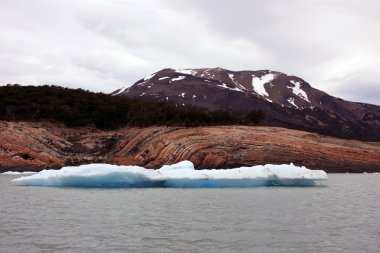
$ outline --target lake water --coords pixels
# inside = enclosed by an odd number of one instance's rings
[[[16,186],[10,180],[18,176],[0,175],[0,252],[146,252],[376,252],[380,252],[380,175],[370,174],[329,174],[329,187],[299,188],[270,187],[252,188],[197,189],[169,189],[165,188],[129,189],[63,188]]]

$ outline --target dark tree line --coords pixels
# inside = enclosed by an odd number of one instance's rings
[[[0,87],[0,120],[23,120],[28,121],[47,120],[51,120],[65,123],[68,126],[81,126],[93,124],[98,128],[105,129],[112,129],[127,126],[137,126],[142,127],[154,125],[167,125],[190,126],[245,124],[259,123],[264,118],[264,114],[260,111],[253,110],[245,115],[237,115],[231,112],[223,110],[207,111],[199,108],[189,107],[180,107],[158,102],[149,102],[113,96],[101,93],[94,93],[80,89],[72,89],[55,86],[30,86],[9,85]]]

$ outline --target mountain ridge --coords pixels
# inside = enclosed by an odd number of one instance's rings
[[[363,103],[346,101],[314,88],[307,82],[301,78],[276,71],[267,70],[249,71],[231,71],[219,67],[217,68],[180,69],[165,68],[145,78],[141,79],[131,86],[119,89],[113,92],[112,95],[153,101],[165,102],[179,106],[191,106],[203,108],[209,110],[225,109],[238,113],[244,113],[251,109],[262,110],[266,116],[263,124],[291,128],[321,133],[343,138],[349,138],[374,141],[380,140],[380,106]]]

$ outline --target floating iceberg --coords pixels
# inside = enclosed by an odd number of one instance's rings
[[[83,165],[76,167],[64,167],[59,170],[45,170],[33,175],[23,177],[11,180],[20,185],[41,186],[72,187],[124,187],[128,188],[145,187],[199,188],[236,187],[286,186],[320,186],[328,179],[327,174],[321,170],[310,170],[304,167],[298,167],[292,164],[288,165],[269,165],[236,168],[230,169],[195,170],[193,164],[187,160],[179,163],[171,165],[166,165],[157,170],[147,169],[137,166],[121,166],[105,164],[93,164]]]

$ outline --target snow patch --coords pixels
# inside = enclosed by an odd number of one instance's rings
[[[191,69],[175,69],[175,72],[183,74],[193,75],[197,72]]]
[[[157,80],[161,80],[159,81],[170,78],[168,77],[162,77]]]
[[[193,95],[192,98],[194,99],[198,96],[195,95]]]
[[[287,88],[292,89],[293,93],[301,98],[306,101],[310,103],[310,102],[308,98],[307,93],[303,90],[301,88],[301,82],[299,81],[290,80],[289,82],[293,84],[294,86],[295,87],[287,86]]]
[[[264,86],[267,83],[271,82],[275,77],[275,75],[271,73],[258,77],[254,77],[256,76],[252,75],[252,84],[254,91],[258,94],[262,96],[269,96]]]
[[[294,99],[295,98],[291,97],[286,100],[292,105],[298,109],[300,108],[295,104]]]
[[[178,76],[180,77],[172,78],[171,81],[177,81],[182,80],[186,78],[186,76]]]
[[[229,74],[228,75],[231,80],[238,88],[239,89],[242,91],[245,91],[246,89],[245,87],[241,85],[237,82],[236,82],[234,78],[234,74],[231,73]]]
[[[130,87],[124,87],[119,90],[121,91],[118,91],[118,92],[114,94],[115,95],[113,96],[118,95],[122,93]]]
[[[145,82],[149,80],[157,74],[155,73],[152,74],[147,77],[146,77],[143,79]]]
[[[220,87],[230,90],[234,91],[243,92],[244,92],[244,91],[240,89],[235,87],[235,88],[228,87],[227,84],[223,83],[221,84],[216,85],[219,87]]]
[[[155,76],[157,74],[155,73],[154,73],[150,75],[149,76],[144,78],[143,80],[144,81],[138,84],[136,85],[141,86],[144,84],[149,80]]]
[[[184,98],[186,93],[182,93],[177,96],[182,97]]]
[[[147,169],[137,166],[121,166],[105,164],[91,164],[78,166],[64,167],[59,170],[45,170],[33,175],[23,177],[11,180],[19,185],[40,186],[71,187],[161,187],[187,188],[245,187],[282,186],[319,186],[324,184],[328,178],[327,174],[321,170],[310,170],[304,167],[299,167],[292,164],[276,165],[263,165],[248,167],[242,167],[233,169],[209,170],[195,170],[193,164],[187,160],[173,165],[166,165],[157,170]]]

